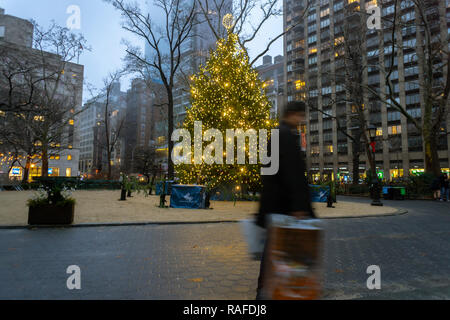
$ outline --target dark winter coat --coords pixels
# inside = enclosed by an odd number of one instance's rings
[[[286,123],[282,122],[279,127],[279,169],[277,174],[270,176],[268,175],[262,176],[263,189],[262,189],[259,213],[257,217],[257,224],[261,226],[265,227],[265,216],[272,213],[289,215],[294,212],[301,211],[309,213],[311,217],[315,217],[311,204],[311,200],[309,188],[305,173],[305,164],[303,160],[299,143],[299,138]]]
[[[449,181],[447,176],[447,180],[444,175],[441,175],[440,178],[440,188],[443,188],[448,189],[449,187]]]
[[[441,187],[440,178],[436,178],[432,181],[431,186],[431,190],[433,191],[440,190]]]

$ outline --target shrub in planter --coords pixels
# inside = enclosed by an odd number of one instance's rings
[[[28,219],[28,224],[33,225],[65,225],[73,223],[74,215],[75,199],[71,197],[73,189],[69,189],[69,187],[55,181],[49,180],[41,180],[42,185],[38,190],[34,197],[28,200],[27,204],[29,208]]]
[[[140,183],[136,178],[132,176],[130,177],[122,173],[119,183],[121,187],[121,196],[120,201],[126,201],[126,198],[132,196],[132,191],[139,195],[142,191],[146,197],[150,195],[149,190],[153,188],[153,186],[149,184],[145,183]]]
[[[350,185],[349,188],[349,193],[352,194],[366,194],[370,191],[368,186],[366,185]]]

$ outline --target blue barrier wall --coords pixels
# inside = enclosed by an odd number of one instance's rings
[[[327,202],[327,198],[330,194],[330,187],[328,186],[313,185],[309,185],[311,197],[311,201],[314,202],[322,202],[326,203]],[[211,196],[211,200],[216,201],[234,201],[234,198],[231,191],[225,190],[220,190],[220,191],[212,193]]]
[[[170,207],[173,208],[201,209],[205,208],[205,186],[185,185],[172,185],[172,191],[170,201]]]
[[[311,199],[312,202],[327,202],[327,199],[330,194],[330,187],[328,186],[323,187],[318,185],[309,185],[310,189]]]

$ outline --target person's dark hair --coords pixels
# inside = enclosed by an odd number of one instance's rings
[[[290,114],[291,113],[298,112],[305,113],[306,111],[306,104],[302,101],[293,101],[287,103],[284,109],[283,114],[284,117]]]

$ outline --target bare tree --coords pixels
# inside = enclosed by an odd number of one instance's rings
[[[122,136],[122,132],[125,126],[125,115],[113,107],[126,101],[116,101],[114,95],[114,87],[123,75],[123,71],[116,71],[109,74],[104,80],[104,86],[102,93],[99,97],[102,101],[103,115],[103,120],[98,122],[103,132],[97,138],[97,142],[101,149],[102,150],[106,151],[107,159],[107,179],[110,180],[112,176],[112,155],[118,144]]]
[[[73,118],[82,110],[77,110],[81,101],[81,96],[77,96],[81,91],[82,82],[76,79],[77,75],[71,68],[70,63],[80,56],[86,48],[86,41],[82,35],[76,35],[67,29],[59,26],[54,23],[46,30],[35,23],[34,45],[40,64],[38,72],[42,74],[43,80],[39,85],[39,93],[33,102],[39,114],[32,124],[37,142],[40,148],[42,167],[42,176],[46,177],[48,173],[48,164],[49,154],[56,148],[66,147],[70,149],[71,145],[61,146],[64,141],[73,136],[73,130],[64,130],[73,123]]]
[[[365,87],[363,86],[365,74],[367,70],[367,61],[363,58],[365,54],[365,39],[356,30],[364,30],[365,20],[358,16],[355,16],[354,7],[347,7],[345,13],[347,18],[341,27],[335,29],[338,36],[334,41],[334,48],[331,52],[336,58],[334,71],[329,70],[332,68],[322,68],[322,85],[329,83],[334,82],[340,86],[345,94],[336,93],[336,99],[327,99],[329,103],[323,103],[318,107],[311,97],[308,97],[308,105],[310,109],[323,115],[324,120],[330,120],[335,122],[337,131],[349,139],[352,145],[351,152],[353,172],[352,173],[352,180],[353,184],[358,184],[359,178],[359,170],[361,154],[366,153],[370,168],[374,172],[375,167],[366,131],[368,120],[369,108],[364,101],[364,94]],[[336,114],[330,111],[325,111],[333,105],[338,105],[345,104],[347,109],[343,113],[337,110]]]
[[[1,113],[10,112],[29,111],[32,107],[35,94],[35,89],[42,80],[42,76],[35,73],[39,65],[35,60],[29,59],[29,52],[8,43],[2,43],[0,46],[0,109]]]
[[[358,124],[361,120],[359,112],[340,115],[335,115],[323,110],[335,104],[344,102],[351,104],[352,100],[343,99],[335,100],[330,100],[329,103],[321,108],[317,106],[308,99],[308,106],[311,110],[322,114],[325,120],[329,119],[335,122],[337,131],[339,132],[350,140],[352,144],[352,165],[353,169],[352,174],[352,184],[358,184],[359,176],[359,172],[360,158],[362,151],[361,149],[362,137],[363,132]],[[342,115],[347,118],[342,119]]]
[[[147,178],[147,182],[152,186],[159,171],[159,167],[158,165],[156,151],[155,147],[149,146],[151,147],[137,147],[134,152],[134,159],[133,164],[135,172],[139,173],[143,175]]]
[[[150,132],[151,132],[150,138],[153,142],[157,138],[155,134],[165,135],[167,139],[167,132],[158,132],[157,128],[158,122],[168,122],[168,105],[167,92],[162,84],[155,81],[159,75],[152,69],[145,65],[144,68],[136,70],[139,75],[139,77],[145,84],[147,90],[144,91],[146,98],[146,100],[151,102],[151,105],[148,106],[150,110],[152,120],[150,124],[151,126]]]
[[[1,49],[3,51],[1,55],[2,62],[0,84],[2,113],[7,117],[3,127],[2,136],[10,141],[10,146],[20,146],[22,152],[26,153],[26,159],[24,179],[26,180],[31,159],[39,158],[42,164],[42,176],[48,176],[48,161],[50,156],[57,153],[63,148],[70,148],[69,139],[74,134],[73,125],[74,117],[81,111],[77,110],[81,100],[81,93],[82,81],[71,63],[76,58],[86,49],[86,41],[82,35],[75,35],[66,28],[60,27],[53,22],[48,29],[44,29],[34,22],[34,29],[33,48],[21,48],[4,45]]]
[[[158,25],[149,14],[143,13],[138,4],[130,4],[123,0],[105,0],[121,12],[124,21],[122,25],[124,29],[141,39],[152,49],[152,57],[145,57],[140,48],[127,43],[127,59],[129,69],[134,71],[146,69],[150,69],[156,71],[164,86],[167,93],[168,117],[168,143],[169,147],[168,170],[168,174],[170,178],[174,178],[174,167],[170,159],[173,148],[173,142],[170,138],[174,129],[173,119],[174,111],[173,112],[174,100],[173,91],[177,73],[179,69],[182,59],[182,48],[188,39],[192,36],[191,32],[195,21],[196,11],[195,2],[190,5],[181,0],[154,0],[154,5],[160,12],[164,21],[162,25]]]
[[[39,153],[39,148],[36,143],[34,132],[27,124],[32,122],[35,115],[33,113],[29,112],[19,114],[11,112],[9,112],[0,118],[0,137],[1,141],[0,146],[0,153],[4,155],[2,160],[8,162],[8,175],[14,166],[19,166],[23,168],[22,182],[28,181],[29,173],[31,165],[39,160],[40,158],[35,156]],[[17,128],[21,128],[21,130],[17,130]]]
[[[366,32],[357,33],[344,30],[343,39],[341,43],[345,57],[345,72],[334,75],[337,83],[343,84],[348,94],[344,100],[352,105],[353,116],[348,117],[350,121],[348,125],[361,128],[354,132],[363,139],[371,168],[375,167],[371,153],[366,132],[367,121],[371,106],[364,103],[364,97],[375,99],[400,112],[422,137],[425,149],[425,171],[436,175],[440,174],[440,167],[437,149],[437,139],[443,128],[443,124],[448,114],[450,83],[450,65],[447,35],[436,31],[439,27],[438,1],[412,0],[414,7],[415,19],[409,20],[402,18],[401,7],[401,1],[395,0],[394,5],[394,11],[393,18],[383,18],[384,26],[383,30],[378,31],[378,36],[383,38],[386,31],[391,33],[387,52],[384,63],[372,65],[366,61],[377,57],[368,55],[365,48],[366,42],[365,38]],[[399,99],[395,89],[394,69],[397,65],[396,58],[403,64],[404,50],[416,48],[414,59],[419,67],[419,78],[417,82],[423,97],[422,103],[422,116],[420,120],[408,112],[406,102]],[[364,81],[369,67],[373,70],[378,69],[386,84],[387,92],[383,93],[378,87],[369,85]],[[402,34],[406,33],[413,29],[417,39],[417,45],[411,47],[401,39]],[[354,165],[356,164],[359,150],[353,147]],[[358,148],[359,140],[357,136],[358,141],[353,140],[353,146]],[[367,14],[360,10],[359,14],[367,19]],[[361,24],[361,30],[366,30],[365,26]],[[334,47],[339,49],[339,43]]]
[[[439,27],[439,0],[413,0],[415,16],[415,20],[407,21],[401,17],[401,1],[394,0],[394,13],[392,19],[384,19],[385,26],[391,30],[391,54],[388,68],[381,68],[380,72],[384,75],[386,84],[388,89],[385,95],[369,87],[366,88],[384,103],[401,113],[419,131],[423,138],[425,155],[425,171],[436,175],[440,175],[440,166],[437,145],[438,135],[449,112],[450,74],[450,58],[447,35],[436,31]],[[411,48],[400,40],[401,33],[411,27],[415,27],[417,38],[415,59],[420,69],[418,83],[423,99],[420,104],[423,105],[421,121],[417,119],[408,113],[406,105],[399,100],[394,89],[393,75],[395,66],[394,58],[403,59],[403,51]]]

